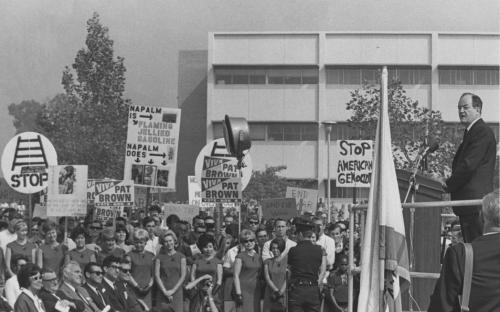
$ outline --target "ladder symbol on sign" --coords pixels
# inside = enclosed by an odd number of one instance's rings
[[[19,135],[17,141],[16,148],[12,165],[11,171],[13,171],[16,166],[35,165],[44,165],[47,169],[48,165],[45,153],[43,147],[40,135],[37,135],[37,138],[23,139]]]

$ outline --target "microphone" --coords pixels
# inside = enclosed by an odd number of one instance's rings
[[[434,143],[430,145],[421,153],[421,157],[423,158],[427,156],[428,154],[432,154],[434,152],[439,148],[439,144],[436,142],[434,142]]]

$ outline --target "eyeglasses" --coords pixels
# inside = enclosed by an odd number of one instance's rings
[[[255,239],[246,239],[248,240],[244,240],[241,242],[246,243],[255,242]]]
[[[89,273],[92,274],[96,274],[98,276],[102,275],[104,273],[101,271],[93,271]]]
[[[123,269],[122,267],[121,271],[124,273],[129,273],[132,271],[129,269]]]
[[[256,225],[260,223],[257,221],[250,221],[247,223],[254,225]]]
[[[38,274],[34,276],[29,277],[31,278],[31,279],[36,281],[37,280],[41,280],[42,278],[40,274]]]

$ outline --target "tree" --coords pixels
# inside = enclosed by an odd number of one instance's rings
[[[8,106],[9,115],[14,117],[13,123],[16,129],[16,133],[20,133],[28,131],[38,132],[42,132],[39,122],[39,118],[43,111],[43,105],[33,100],[25,100],[17,104],[13,103]]]
[[[124,98],[123,94],[125,89],[125,72],[124,59],[120,57],[114,57],[113,42],[109,37],[108,28],[103,26],[100,22],[98,13],[94,13],[93,17],[87,21],[87,30],[86,47],[79,50],[71,69],[67,65],[63,72],[62,79],[65,94],[58,95],[46,104],[40,119],[40,123],[45,133],[55,146],[58,153],[59,163],[78,164],[87,164],[89,168],[89,178],[110,178],[121,179],[123,174],[125,146],[126,140],[128,107],[130,100]]]
[[[436,152],[428,156],[428,169],[426,174],[433,176],[437,175],[441,177],[448,176],[451,172],[451,160],[456,150],[457,143],[461,140],[456,131],[451,131],[445,126],[440,112],[423,107],[415,100],[407,96],[400,82],[392,82],[388,88],[389,108],[388,106],[395,165],[397,169],[413,169],[416,155],[420,149],[423,142],[439,142],[439,148]],[[346,105],[346,109],[354,114],[348,120],[348,125],[357,130],[358,135],[355,139],[374,139],[378,119],[380,103],[380,87],[364,84],[362,87],[351,92],[351,99]]]
[[[277,198],[281,198],[285,197],[287,182],[286,178],[276,174],[287,168],[284,166],[277,166],[275,167],[268,167],[263,171],[254,171],[251,178],[249,183],[246,188],[243,192],[243,201],[257,200],[259,203],[264,199]]]

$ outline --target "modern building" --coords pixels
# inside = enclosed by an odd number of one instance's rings
[[[500,58],[500,33],[409,32],[215,32],[208,35],[206,140],[222,137],[222,120],[226,114],[248,119],[252,141],[251,154],[255,170],[261,170],[268,166],[286,165],[287,169],[283,173],[289,180],[316,179],[321,196],[326,195],[327,163],[327,151],[325,121],[335,121],[330,140],[349,139],[350,133],[346,121],[350,116],[345,107],[350,98],[350,92],[360,87],[363,82],[377,84],[378,72],[383,65],[388,65],[390,79],[400,80],[408,96],[418,101],[420,105],[441,111],[444,121],[452,125],[458,125],[457,107],[458,97],[465,92],[474,92],[484,100],[483,117],[495,131],[497,138],[500,113],[499,70]],[[332,197],[351,198],[353,189],[336,188],[333,180],[331,192]]]

